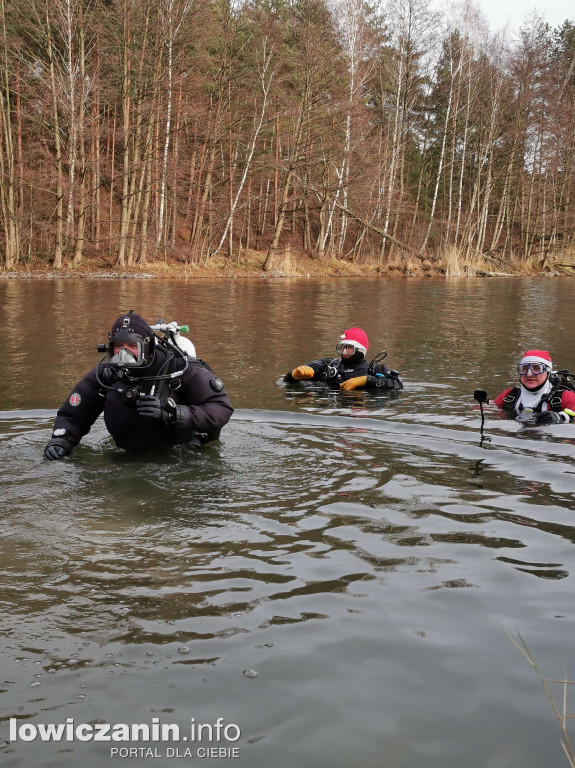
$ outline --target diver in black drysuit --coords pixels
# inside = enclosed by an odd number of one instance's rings
[[[397,371],[389,369],[381,363],[377,363],[377,357],[373,362],[368,362],[365,357],[368,346],[367,336],[361,328],[350,328],[342,334],[336,348],[340,354],[340,358],[323,358],[314,360],[304,365],[300,366],[285,374],[283,381],[289,383],[293,383],[305,380],[318,381],[325,383],[332,387],[348,391],[356,389],[385,390],[400,390],[404,387]],[[382,352],[381,358],[386,354]]]
[[[360,387],[365,389],[402,390],[403,385],[397,372],[382,364],[376,364],[370,368],[371,364],[365,359],[361,353],[356,353],[346,361],[340,358],[324,358],[308,362],[306,366],[312,368],[315,374],[307,380],[324,382],[338,389],[343,382],[357,378],[367,377],[364,383]],[[283,382],[294,383],[301,380],[294,377],[291,370],[283,378]]]
[[[218,438],[221,430],[232,416],[233,409],[221,381],[203,361],[187,358],[158,343],[153,331],[142,317],[132,312],[117,319],[110,334],[108,362],[102,361],[76,384],[71,394],[58,411],[51,439],[43,452],[47,460],[61,459],[69,453],[89,431],[99,415],[103,412],[105,423],[117,446],[132,453],[165,448],[177,444],[199,445]],[[182,375],[167,379],[156,378],[186,369]],[[132,344],[136,358],[128,350]]]

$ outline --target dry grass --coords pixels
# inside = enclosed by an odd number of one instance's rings
[[[446,277],[461,277],[464,273],[462,259],[459,249],[452,247],[445,249],[445,250],[440,258],[440,261],[443,265],[444,272]]]
[[[568,680],[566,672],[562,680],[547,678],[543,677],[529,649],[521,635],[518,633],[520,643],[507,634],[508,638],[530,664],[535,671],[547,695],[560,728],[562,736],[561,744],[567,758],[570,768],[575,768],[575,754],[568,735],[567,728],[568,720],[575,719],[575,715],[569,715],[567,711],[567,696],[568,686],[575,685],[575,681]],[[551,689],[551,685],[562,685],[562,700],[560,706],[556,702]]]
[[[447,277],[501,276],[503,275],[532,273],[525,269],[517,270],[511,269],[510,265],[492,256],[474,251],[465,251],[454,246],[450,246],[440,253],[438,261],[440,271]]]
[[[326,254],[323,258],[314,258],[293,246],[289,251],[289,258],[279,259],[273,270],[265,272],[263,266],[266,259],[266,252],[242,249],[231,259],[222,253],[211,259],[197,263],[186,261],[185,254],[174,251],[167,253],[165,259],[161,258],[141,264],[119,267],[113,259],[95,255],[88,256],[78,265],[67,264],[62,270],[56,272],[47,258],[39,258],[18,264],[17,268],[9,271],[0,266],[0,278],[52,278],[56,277],[97,278],[163,278],[170,279],[300,277],[380,277],[436,276],[457,277],[496,276],[514,274],[542,274],[529,269],[525,263],[505,264],[497,258],[472,252],[466,255],[458,248],[449,248],[438,254],[396,253],[390,262],[379,263],[377,259],[352,261],[348,258],[337,258]]]

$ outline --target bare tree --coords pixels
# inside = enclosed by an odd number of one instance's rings
[[[268,40],[264,38],[262,45],[260,78],[261,88],[261,101],[260,114],[250,142],[247,156],[244,162],[244,169],[229,212],[219,244],[212,254],[214,256],[219,252],[224,243],[232,222],[249,172],[256,147],[266,116],[270,88],[277,70],[272,65],[274,51],[270,50]]]
[[[3,53],[2,66],[2,80],[0,88],[0,119],[1,123],[0,144],[0,187],[2,222],[2,226],[4,233],[4,263],[7,268],[12,268],[18,260],[20,247],[19,242],[19,228],[17,214],[16,192],[17,188],[16,169],[16,159],[13,136],[12,111],[13,90],[11,85],[9,55],[6,27],[5,2],[0,0],[0,17]]]

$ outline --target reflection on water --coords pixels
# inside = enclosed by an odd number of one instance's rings
[[[550,348],[557,366],[575,368],[575,354],[557,305],[570,306],[574,289],[570,281],[267,281],[156,282],[150,281],[4,282],[0,287],[9,320],[0,394],[2,521],[0,529],[2,702],[0,738],[7,742],[9,717],[25,723],[150,723],[155,716],[189,733],[190,721],[237,723],[241,729],[239,766],[366,766],[407,767],[564,765],[558,729],[537,677],[504,635],[520,632],[547,676],[573,675],[573,545],[575,541],[575,426],[526,427],[486,409],[485,432],[492,442],[480,444],[480,415],[471,394],[480,385],[493,397],[510,381],[518,353],[527,346]],[[48,464],[40,460],[56,409],[73,382],[98,360],[95,348],[117,313],[132,307],[148,316],[190,322],[197,349],[224,379],[237,410],[219,442],[194,455],[177,449],[166,455],[134,459],[116,449],[99,420],[70,460]],[[366,327],[374,353],[384,346],[407,387],[399,396],[327,392],[319,388],[278,384],[285,370],[332,350],[339,331],[353,324]],[[102,766],[111,762],[110,745],[87,742],[41,744],[38,740],[4,744],[6,766]],[[220,765],[226,760],[203,758],[201,764]]]

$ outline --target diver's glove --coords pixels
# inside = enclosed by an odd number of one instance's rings
[[[553,411],[544,411],[546,412],[537,413],[535,416],[535,423],[544,425],[553,424],[564,422],[565,423],[569,421],[569,415],[562,412],[558,413]]]
[[[340,389],[347,391],[355,390],[356,389],[365,386],[367,380],[367,376],[365,375],[348,379],[340,384]]]
[[[74,446],[72,442],[65,437],[55,437],[49,441],[44,450],[44,459],[51,461],[61,459],[70,454]]]
[[[168,427],[181,428],[187,429],[191,427],[193,419],[188,408],[177,404],[173,398],[169,397],[163,400],[153,395],[142,395],[136,403],[136,409],[138,414],[145,419],[156,420],[160,421]]]
[[[315,373],[313,368],[311,366],[303,365],[298,367],[291,372],[292,378],[297,381],[308,379],[312,379]]]
[[[169,427],[174,421],[174,410],[167,407],[156,395],[143,395],[136,401],[136,410],[139,416],[146,419],[161,421]]]
[[[402,389],[402,385],[397,372],[398,371],[392,370],[386,375],[382,373],[377,373],[374,375],[368,374],[366,385],[368,388],[387,389]]]

